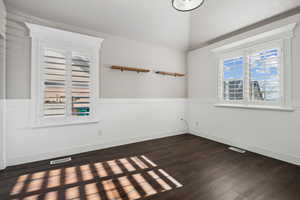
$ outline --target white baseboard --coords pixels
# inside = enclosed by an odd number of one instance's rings
[[[8,166],[12,166],[20,164],[44,160],[71,155],[97,150],[128,144],[145,141],[149,140],[156,139],[183,134],[188,132],[185,130],[174,130],[174,131],[155,134],[144,137],[135,138],[131,138],[120,140],[116,140],[108,142],[95,145],[87,145],[79,146],[55,152],[51,152],[39,154],[31,155],[33,156],[20,157],[8,158],[7,163]]]
[[[278,153],[265,149],[258,147],[252,146],[245,144],[236,143],[227,139],[215,136],[202,133],[198,132],[199,131],[190,130],[190,133],[196,136],[197,136],[205,138],[218,142],[231,146],[237,147],[242,149],[269,157],[283,161],[300,166],[300,158],[298,157],[293,156],[280,153]]]

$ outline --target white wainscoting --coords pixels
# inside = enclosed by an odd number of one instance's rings
[[[298,14],[270,24],[237,36],[199,49],[188,53],[188,65],[189,105],[188,114],[190,131],[191,130],[198,135],[242,148],[275,158],[300,165],[300,147],[299,143],[300,139],[300,81],[299,77],[300,73],[300,37],[300,14]],[[215,107],[217,94],[218,82],[216,57],[212,50],[241,40],[288,25],[293,23],[297,23],[295,34],[291,42],[292,50],[292,74],[291,78],[292,86],[292,112],[288,112],[277,110],[264,110],[239,108]],[[285,84],[285,90],[289,87]]]
[[[255,110],[240,108],[221,108],[213,106],[215,102],[211,99],[193,100],[189,100],[188,109],[189,132],[192,134],[225,144],[241,148],[253,152],[280,160],[298,165],[300,165],[300,153],[299,142],[300,138],[299,129],[300,129],[299,120],[300,115],[299,106],[295,105],[295,112],[286,112],[270,110]]]
[[[86,124],[57,127],[33,128],[30,122],[30,100],[7,100],[6,106],[7,110],[6,122],[7,136],[6,142],[7,150],[7,165],[10,166],[35,161],[68,155],[120,145],[146,140],[181,134],[187,132],[187,127],[181,119],[186,117],[186,99],[102,99],[98,101],[97,106],[98,118],[100,122],[95,124]]]
[[[5,42],[3,43],[5,40],[6,24],[6,9],[3,0],[0,0],[0,39],[3,40],[1,44],[0,51],[1,55],[0,64],[0,99],[0,148],[0,170],[4,168],[5,168],[5,158],[4,139],[4,131],[5,127],[4,118],[5,101],[3,100],[5,96],[5,82],[4,84],[5,77],[3,74],[5,75],[5,62],[2,58],[3,54],[5,58],[5,52],[2,52],[6,49],[5,44]]]
[[[5,168],[5,151],[4,147],[5,127],[5,122],[4,124],[5,119],[4,116],[5,118],[4,112],[5,114],[5,101],[1,99],[0,100],[0,170]]]

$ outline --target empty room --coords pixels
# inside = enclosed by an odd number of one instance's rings
[[[0,200],[300,200],[300,0],[0,0]]]

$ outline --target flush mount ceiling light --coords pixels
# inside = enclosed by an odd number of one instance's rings
[[[200,7],[204,2],[204,0],[172,0],[172,4],[175,9],[179,11],[185,12],[194,10]]]

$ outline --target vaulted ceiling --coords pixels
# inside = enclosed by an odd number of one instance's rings
[[[189,47],[190,49],[194,49],[205,44],[206,43],[217,38],[232,32],[265,20],[286,12],[291,11],[293,8],[297,12],[293,11],[292,13],[300,12],[300,0],[206,0],[204,6],[191,14],[191,23]],[[268,20],[266,21],[270,22],[273,20]]]
[[[171,0],[71,0],[5,0],[7,6],[28,14],[38,17],[58,22],[82,27],[101,32],[124,37],[135,40],[158,44],[180,49],[196,48],[216,38],[247,26],[256,23],[300,6],[300,0],[206,0],[204,6],[193,12],[189,13],[183,13],[175,11],[171,5]]]

